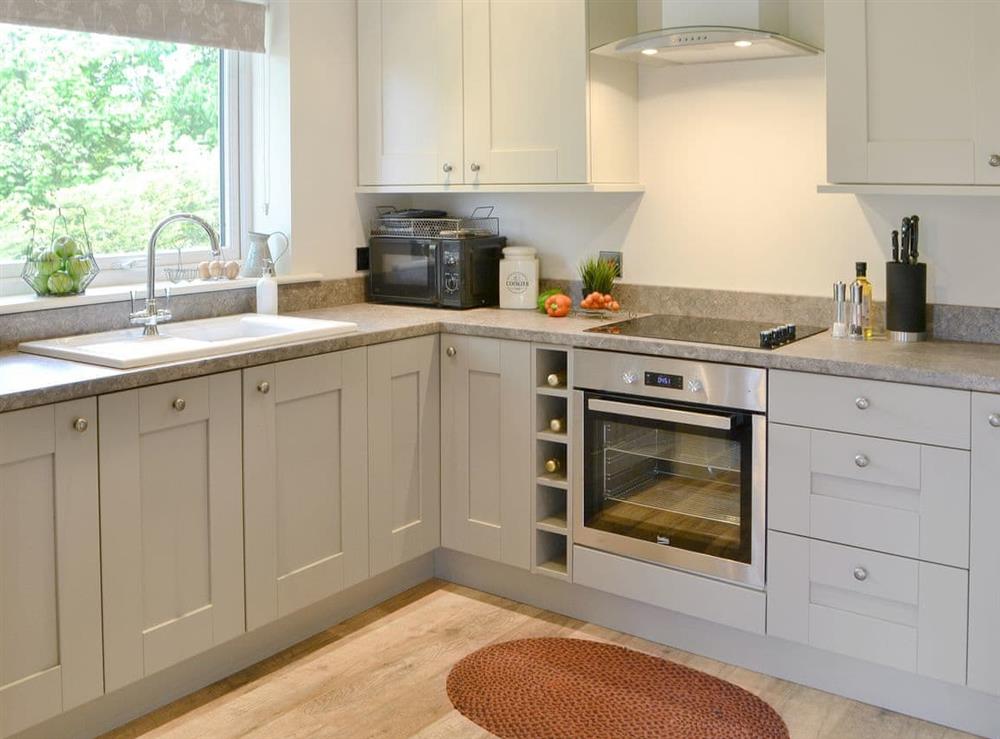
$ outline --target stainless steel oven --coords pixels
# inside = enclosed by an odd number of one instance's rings
[[[580,349],[574,351],[573,417],[574,421],[573,534],[575,544],[683,569],[759,588],[764,587],[766,418],[766,374],[763,369]]]

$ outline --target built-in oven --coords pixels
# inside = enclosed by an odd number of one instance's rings
[[[766,371],[757,368],[579,349],[574,351],[573,417],[574,421],[573,528],[574,544],[686,570],[758,588],[764,587],[766,418]]]

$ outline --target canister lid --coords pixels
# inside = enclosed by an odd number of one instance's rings
[[[503,248],[504,258],[534,258],[537,252],[535,248],[523,246],[510,246]]]

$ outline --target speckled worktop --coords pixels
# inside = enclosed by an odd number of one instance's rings
[[[831,339],[826,332],[771,351],[584,333],[583,329],[599,324],[598,319],[578,317],[552,319],[535,312],[492,309],[453,311],[361,303],[301,312],[297,315],[357,322],[358,333],[331,339],[220,356],[215,358],[157,365],[130,370],[118,370],[12,352],[0,353],[0,412],[327,352],[440,332],[448,332],[749,365],[1000,393],[1000,345],[945,342],[894,344],[886,341],[858,342]]]

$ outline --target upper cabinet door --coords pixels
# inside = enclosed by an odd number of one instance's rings
[[[463,182],[462,41],[462,0],[358,0],[359,108],[359,184],[364,185],[397,184],[454,184]]]
[[[368,347],[368,397],[370,528],[371,575],[376,575],[433,550],[440,545],[440,382],[438,358],[438,339],[436,335],[402,340]]]
[[[530,550],[533,521],[530,508],[533,479],[531,464],[532,425],[530,418],[531,394],[531,345],[527,342],[454,335],[442,336],[441,372],[442,394],[442,484],[442,546],[526,569],[530,567]]]
[[[101,521],[106,683],[109,692],[182,661],[244,632],[243,502],[241,438],[241,379],[238,371],[100,396],[100,445]]]
[[[587,42],[586,9],[584,0],[534,0],[525,3],[506,0],[464,0],[463,30],[465,118],[465,182],[470,183],[578,183],[587,182]]]
[[[104,694],[101,616],[100,544],[98,509],[97,407],[94,398],[0,414],[0,737],[5,737]]]
[[[247,629],[252,629],[300,609],[368,577],[368,513],[366,391],[366,349],[358,348],[244,370],[244,438]]]
[[[826,57],[828,124],[828,180],[837,183],[972,184],[1000,184],[1000,158],[990,165],[991,157],[1000,153],[1000,104],[994,94],[1000,82],[1000,49],[992,36],[1000,19],[1000,0],[826,0]]]

